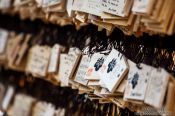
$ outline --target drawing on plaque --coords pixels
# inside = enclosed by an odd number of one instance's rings
[[[104,58],[102,57],[97,60],[98,61],[94,64],[95,70],[96,71],[97,71],[101,68],[103,63],[104,63]]]
[[[132,85],[132,89],[134,89],[138,83],[139,76],[138,73],[135,73],[131,82]]]
[[[111,72],[115,66],[117,62],[116,63],[116,59],[112,59],[111,63],[110,61],[108,65],[107,73]]]

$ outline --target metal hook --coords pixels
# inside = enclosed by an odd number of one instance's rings
[[[85,47],[83,50],[82,50],[84,54],[88,54],[89,52],[90,46]]]
[[[141,70],[142,68],[140,63],[135,65],[137,66],[136,67]]]
[[[138,59],[142,61],[144,59],[143,48],[145,46],[141,45],[139,46],[140,48],[137,54],[136,55],[135,59],[137,62],[137,63],[141,61],[136,60],[139,58],[139,54],[143,53],[142,54],[142,55],[141,59]]]

